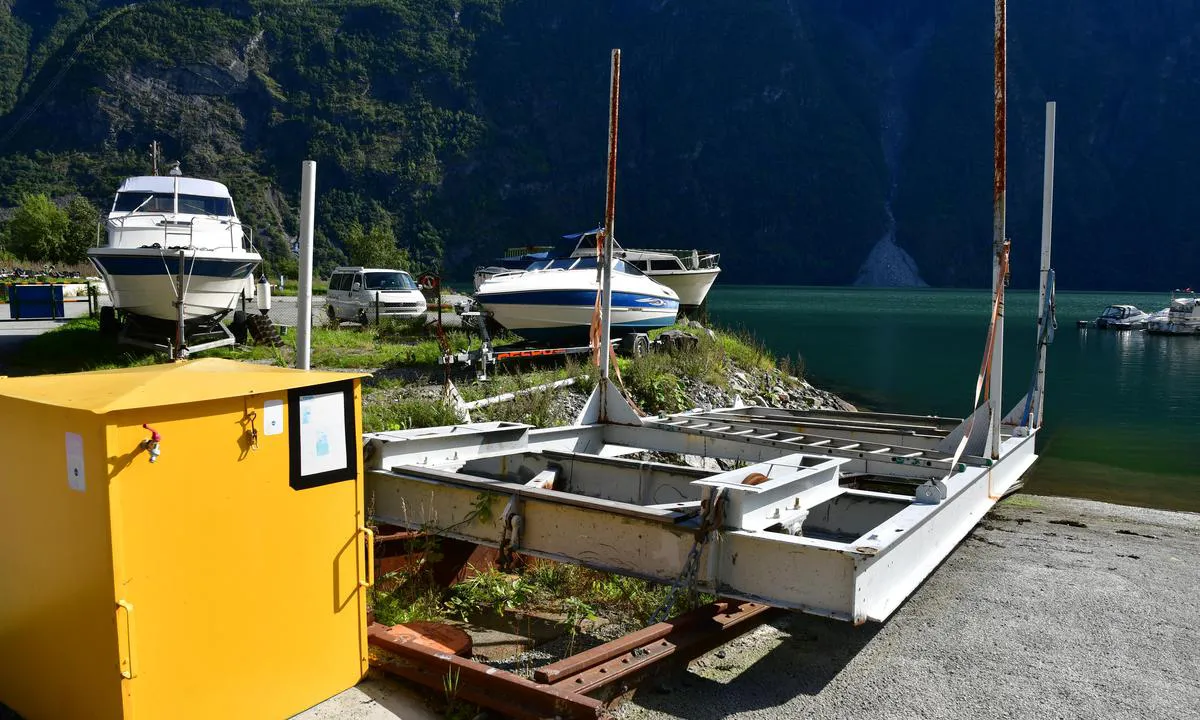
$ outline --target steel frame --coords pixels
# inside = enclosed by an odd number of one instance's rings
[[[741,408],[648,419],[640,426],[609,423],[540,430],[516,423],[486,423],[368,435],[366,490],[378,521],[496,547],[505,544],[526,554],[665,583],[676,581],[693,546],[702,508],[723,488],[728,511],[720,531],[702,550],[696,587],[716,595],[819,614],[857,623],[885,620],[1003,495],[1016,489],[1033,461],[1036,432],[1007,428],[998,462],[968,457],[951,471],[943,453],[898,445],[896,439],[931,447],[952,432],[952,421],[936,418],[796,412]],[[644,459],[647,452],[721,459],[738,467],[729,472],[705,471],[681,463]],[[918,499],[916,488],[945,485],[939,503]],[[808,429],[819,424],[823,444],[780,426]],[[863,479],[891,483],[899,492],[871,492]],[[751,487],[741,482],[760,471],[766,483]]]

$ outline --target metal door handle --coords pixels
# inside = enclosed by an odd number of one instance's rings
[[[123,608],[126,619],[125,629],[127,656],[119,658],[122,678],[132,679],[137,677],[134,661],[133,638],[134,634],[133,605],[121,599],[117,604],[118,628],[120,612]]]
[[[375,563],[375,553],[374,548],[375,534],[373,530],[365,526],[359,529],[365,534],[366,538],[367,562],[366,577],[365,581],[359,580],[360,587],[368,588],[375,584],[375,573],[374,569]]]

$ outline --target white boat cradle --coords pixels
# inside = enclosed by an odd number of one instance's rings
[[[548,429],[496,422],[366,435],[366,492],[376,520],[541,557],[705,591],[860,623],[886,620],[1003,496],[1017,489],[1035,459],[1035,442],[1042,420],[1046,351],[1053,329],[1053,273],[1049,266],[1053,155],[1054,104],[1047,105],[1047,136],[1037,357],[1030,393],[1005,417],[998,413],[1002,375],[992,375],[991,396],[980,403],[981,369],[973,413],[964,420],[894,414],[796,411],[741,407],[650,418],[638,417],[608,377],[609,355],[599,353],[599,382],[576,426]],[[1007,257],[1004,229],[1003,165],[997,162],[995,289],[988,356],[994,373],[1002,362],[1003,283]],[[610,120],[610,191],[605,234],[611,238],[615,109]],[[725,461],[727,471],[697,469],[681,461],[685,455]],[[1004,88],[997,80],[997,117],[1002,118]],[[614,88],[620,65],[614,52]],[[601,313],[607,326],[609,307],[606,300]]]

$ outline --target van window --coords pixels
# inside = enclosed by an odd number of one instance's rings
[[[401,271],[390,271],[388,272],[375,272],[367,273],[365,287],[371,290],[393,291],[398,290],[414,290],[418,288],[409,274]]]
[[[348,290],[350,286],[350,275],[347,273],[334,273],[330,281],[329,286],[331,290],[340,291]]]

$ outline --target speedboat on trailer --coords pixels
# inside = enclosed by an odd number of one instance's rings
[[[535,262],[525,270],[498,274],[483,282],[478,288],[476,299],[498,324],[529,340],[537,342],[563,342],[586,341],[596,311],[599,282],[598,262],[595,257],[585,258],[564,258]],[[612,337],[619,337],[672,325],[676,320],[680,304],[678,295],[671,289],[653,280],[622,259],[614,259],[612,278]]]
[[[613,240],[614,256],[622,258],[651,278],[675,291],[683,309],[694,309],[702,305],[708,293],[721,271],[719,266],[720,254],[696,250],[656,249],[639,249],[623,248]],[[596,257],[597,236],[603,228],[597,228],[591,231],[564,236],[565,239],[578,241],[570,257]]]
[[[107,245],[89,249],[88,256],[104,278],[114,309],[123,316],[127,330],[134,325],[142,336],[177,338],[178,323],[183,322],[185,337],[201,332],[223,334],[219,321],[234,309],[244,290],[253,290],[251,275],[262,259],[238,218],[227,186],[214,181],[179,176],[177,168],[170,176],[143,176],[126,178],[118,190],[106,222]],[[102,330],[113,331],[119,327],[111,310],[101,318]]]

